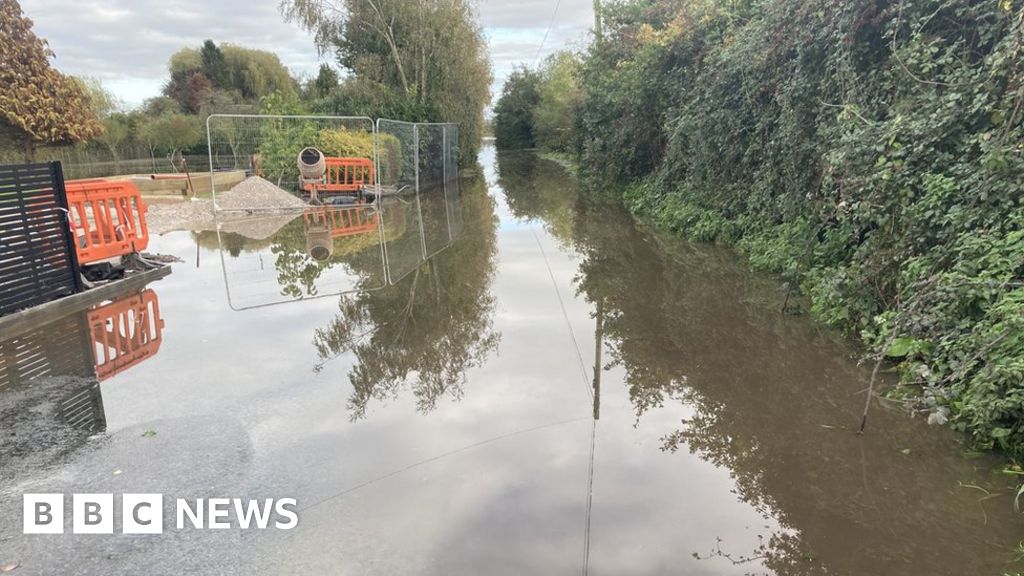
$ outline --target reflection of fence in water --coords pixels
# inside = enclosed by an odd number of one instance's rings
[[[275,180],[275,166],[294,167],[297,155],[304,147],[327,143],[324,137],[346,148],[345,153],[319,146],[328,158],[335,155],[356,156],[367,154],[374,160],[378,201],[371,206],[309,208],[303,215],[304,228],[292,221],[271,234],[262,235],[263,245],[247,250],[238,248],[239,238],[222,233],[229,228],[225,223],[218,234],[229,306],[239,310],[352,292],[378,289],[395,282],[454,241],[462,226],[457,184],[458,126],[453,124],[418,124],[380,119],[366,131],[363,118],[215,116],[207,123],[211,144],[211,168],[235,168],[245,153],[255,156],[248,167]],[[375,240],[379,258],[370,264],[370,241]],[[365,147],[367,133],[374,134],[369,149]],[[281,219],[286,211],[264,219]]]
[[[83,311],[71,314],[20,334],[6,335],[0,343],[0,413],[34,409],[49,402],[56,407],[53,416],[65,426],[87,433],[99,433],[107,428],[100,383],[154,356],[159,350],[163,324],[156,293],[150,288]],[[42,421],[25,425],[51,427],[53,423]]]
[[[236,311],[355,292],[376,290],[397,282],[431,257],[451,245],[462,231],[462,217],[457,182],[453,182],[416,194],[406,194],[384,198],[371,206],[349,207],[316,206],[289,216],[292,220],[262,240],[240,238],[237,233],[227,234],[225,223],[217,233],[228,304]],[[263,214],[246,218],[254,229],[265,229],[260,223],[282,218],[282,214],[270,215]]]
[[[226,233],[227,224],[222,224],[218,231],[222,268],[229,305],[233,310],[244,310],[302,300],[315,299],[351,291],[379,289],[386,284],[382,238],[387,228],[376,206],[339,207],[319,206],[302,211],[271,215],[258,215],[246,219],[249,230],[266,230],[265,223],[288,220],[258,241],[256,235],[232,222],[231,227],[240,232]]]

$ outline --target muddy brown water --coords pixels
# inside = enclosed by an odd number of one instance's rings
[[[640,226],[618,206],[583,193],[563,167],[527,153],[502,154],[485,147],[479,171],[442,190],[384,203],[379,213],[349,214],[325,261],[308,257],[314,213],[273,220],[217,232],[175,233],[154,239],[150,250],[181,256],[172,275],[138,292],[17,335],[0,335],[0,564],[18,560],[20,574],[560,574],[997,575],[1018,573],[1024,525],[1013,510],[1014,480],[995,457],[971,454],[959,435],[876,402],[866,436],[855,435],[869,374],[848,342],[805,317],[779,314],[783,296],[775,280],[753,274],[727,250],[682,242]],[[37,493],[164,493],[168,526],[161,536],[21,534],[22,494]],[[294,530],[177,530],[170,500],[213,497],[298,499],[299,524]],[[115,319],[127,319],[138,339],[119,353],[96,344]]]

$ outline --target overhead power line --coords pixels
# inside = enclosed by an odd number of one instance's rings
[[[535,67],[539,62],[539,57],[548,37],[553,26],[558,13],[558,10],[560,6],[561,0],[557,0],[549,25],[545,33],[541,43],[538,48],[537,53],[535,57]]]

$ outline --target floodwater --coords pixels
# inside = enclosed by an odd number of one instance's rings
[[[261,217],[211,233],[173,233],[153,240],[150,251],[183,257],[169,276],[115,300],[18,335],[0,335],[0,563],[21,562],[15,574],[378,574],[999,575],[1019,572],[1024,525],[1013,511],[1013,477],[1001,473],[997,458],[970,454],[958,435],[881,403],[873,404],[867,435],[855,436],[869,375],[848,343],[802,316],[781,315],[782,293],[774,280],[752,274],[728,251],[676,241],[639,226],[620,208],[583,194],[563,167],[528,154],[499,155],[485,147],[479,172],[438,190],[384,203],[381,210]],[[166,521],[163,535],[122,535],[119,511],[113,536],[72,534],[54,535],[22,535],[22,494],[47,493],[76,493],[163,493]],[[292,530],[175,528],[175,498],[296,498],[299,522]],[[133,326],[131,343],[115,343],[121,321]]]

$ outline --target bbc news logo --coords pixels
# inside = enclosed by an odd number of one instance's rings
[[[195,500],[176,499],[174,505],[174,526],[178,531],[190,527],[196,529],[266,529],[270,527],[282,530],[294,529],[298,524],[297,503],[293,498],[253,500],[234,498],[211,498]],[[120,507],[116,509],[114,494],[73,494],[71,500],[71,532],[75,534],[113,534],[115,530],[115,517],[120,516],[121,534],[162,534],[164,530],[164,496],[160,494],[122,494],[120,500]],[[66,499],[64,494],[25,494],[23,502],[23,533],[28,534],[65,534],[65,507]]]

